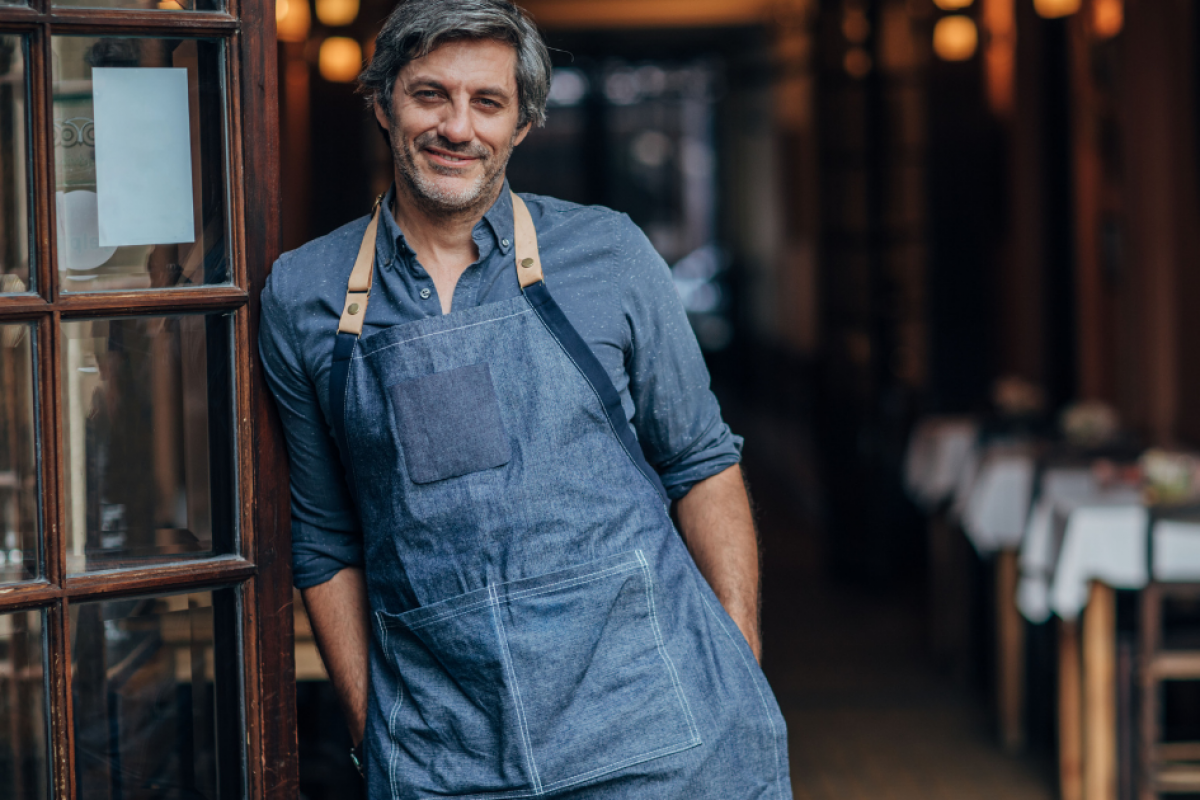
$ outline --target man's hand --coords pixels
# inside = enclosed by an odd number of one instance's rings
[[[367,712],[369,620],[365,575],[361,569],[348,568],[341,571],[328,581],[301,591],[321,655],[342,707],[354,745],[358,744],[364,736]]]
[[[759,630],[759,568],[757,535],[740,467],[735,465],[695,485],[684,497],[677,501],[677,516],[683,537],[698,567],[731,617],[741,630],[756,658],[761,659],[761,646]]]

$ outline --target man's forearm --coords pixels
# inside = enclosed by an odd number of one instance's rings
[[[355,745],[361,740],[365,731],[368,689],[368,653],[369,631],[368,603],[364,573],[361,569],[346,568],[326,582],[302,591],[305,604],[321,655],[340,702]]]
[[[761,657],[759,629],[759,563],[757,535],[746,490],[740,468],[736,465],[695,485],[684,497],[677,501],[677,515],[682,534],[697,565],[724,607],[743,633],[756,657]]]

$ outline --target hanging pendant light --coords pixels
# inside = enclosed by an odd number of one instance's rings
[[[316,16],[323,25],[330,27],[346,26],[354,22],[359,12],[359,0],[316,0]]]
[[[935,25],[933,35],[933,48],[938,57],[945,61],[958,62],[968,60],[974,56],[978,45],[978,33],[975,23],[968,17],[961,15],[949,15],[939,20]]]
[[[1082,5],[1082,0],[1033,0],[1034,7],[1037,14],[1043,18],[1054,19],[1069,16],[1079,11]]]
[[[1124,5],[1123,0],[1094,0],[1092,6],[1092,23],[1093,31],[1099,39],[1111,39],[1121,32],[1124,22]]]
[[[309,33],[311,22],[308,0],[276,0],[276,13],[277,37],[280,41],[289,42],[305,42]]]
[[[338,83],[347,83],[353,81],[362,69],[362,51],[358,41],[347,37],[328,37],[321,43],[318,53],[318,66],[321,76],[328,81]]]

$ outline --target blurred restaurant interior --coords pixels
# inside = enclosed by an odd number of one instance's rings
[[[556,63],[548,122],[517,149],[508,171],[513,188],[628,212],[670,265],[730,422],[746,438],[745,465],[760,513],[764,554],[765,665],[789,721],[796,797],[1053,797],[1093,800],[1200,795],[1200,682],[1200,523],[1194,506],[1200,481],[1200,313],[1200,164],[1200,11],[1189,0],[529,0],[524,4],[545,33]],[[360,216],[390,181],[389,153],[352,83],[390,4],[380,0],[277,0],[285,250]],[[332,698],[297,603],[301,783],[307,798],[343,797],[351,780]]]
[[[618,208],[639,224],[671,267],[731,425],[746,437],[745,466],[759,509],[764,553],[765,666],[789,721],[796,797],[1061,797],[1068,800],[1200,795],[1200,618],[1200,523],[1193,524],[1200,429],[1199,127],[1200,12],[1189,0],[530,0],[525,4],[553,47],[555,71],[548,122],[516,150],[508,173],[514,189]],[[285,250],[360,216],[390,180],[389,154],[352,83],[389,3],[374,0],[278,0]],[[327,720],[337,711],[301,616],[297,620],[302,787],[309,798],[343,797],[350,776]]]
[[[789,725],[794,796],[808,800],[882,798],[1200,799],[1200,7],[1192,0],[523,0],[551,46],[555,68],[547,123],[516,149],[508,173],[513,188],[627,212],[670,266],[729,424],[741,436],[762,539],[764,666]],[[365,214],[391,181],[390,152],[354,84],[392,0],[274,0],[277,44],[259,3],[212,0],[0,0],[0,696],[0,798],[75,796],[108,800],[268,796],[253,766],[282,751],[278,793],[297,754],[287,702],[271,698],[281,673],[290,682],[287,639],[285,556],[284,512],[251,337],[277,214],[286,251]],[[181,206],[183,232],[99,236],[97,137],[119,128],[99,124],[103,81],[128,66],[172,68],[178,75],[180,174],[153,176]],[[339,711],[297,593],[294,605],[299,794],[305,800],[363,797]],[[253,89],[269,87],[271,47],[277,62],[280,187],[263,178],[274,145]]]

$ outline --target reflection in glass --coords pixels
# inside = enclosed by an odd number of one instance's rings
[[[0,582],[4,583],[38,577],[38,477],[35,442],[34,366],[34,326],[24,323],[0,325],[0,546]]]
[[[239,682],[235,589],[72,604],[70,625],[77,795],[80,800],[206,800],[237,796],[240,745]]]
[[[223,7],[219,0],[53,0],[53,5],[59,7],[106,8],[114,8],[144,10],[184,11],[220,11]]]
[[[64,466],[68,515],[67,567],[71,573],[134,566],[149,560],[179,560],[233,552],[235,483],[233,469],[230,367],[230,315],[218,314],[64,321],[62,365]]]
[[[0,797],[16,800],[39,800],[50,796],[47,756],[48,726],[46,715],[46,696],[43,654],[43,613],[40,609],[0,615]]]
[[[30,219],[29,215],[27,143],[28,130],[26,70],[26,46],[22,36],[0,35],[0,293],[21,292],[29,289],[31,282],[29,239]]]
[[[58,265],[64,292],[165,288],[224,283],[229,280],[225,200],[225,146],[222,43],[212,40],[53,36],[54,139]],[[186,106],[186,121],[173,114],[165,124],[176,123],[191,133],[185,140],[156,142],[162,149],[145,155],[150,162],[165,157],[191,163],[190,188],[166,189],[166,173],[144,174],[145,163],[114,161],[98,174],[104,185],[98,184],[97,157],[107,157],[96,149],[104,134],[96,129],[93,68],[143,70],[141,76],[151,76],[151,70],[185,70],[186,100],[182,80],[179,85],[180,115]],[[191,206],[192,222],[175,241],[157,241],[152,229],[145,238],[133,237],[103,220],[128,219],[116,197],[123,191],[137,197],[139,186],[165,191],[176,207]],[[120,100],[109,94],[109,120],[121,120]],[[144,102],[129,113],[143,113],[162,104]],[[145,225],[144,214],[132,221]],[[135,93],[130,103],[140,102]]]

